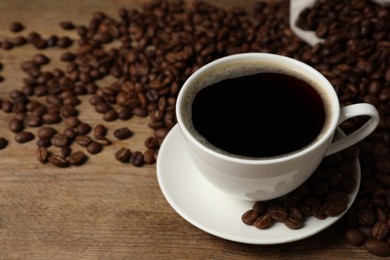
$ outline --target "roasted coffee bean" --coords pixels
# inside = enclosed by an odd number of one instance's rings
[[[107,146],[112,144],[112,141],[109,139],[105,137],[101,137],[101,138],[96,139],[96,142],[100,143],[102,146]]]
[[[269,207],[267,212],[271,217],[273,219],[277,221],[282,222],[288,217],[288,213],[286,209],[280,206],[271,206],[273,207]]]
[[[43,122],[46,124],[56,124],[62,121],[61,116],[60,118],[59,114],[51,112],[52,113],[45,113],[42,117]]]
[[[115,154],[115,159],[123,163],[128,163],[132,154],[131,150],[127,148],[123,147],[121,147]]]
[[[8,144],[8,140],[5,138],[4,137],[0,137],[0,150],[5,148]]]
[[[132,136],[133,134],[133,133],[129,128],[125,127],[117,129],[113,133],[115,137],[121,140],[127,139],[128,138]]]
[[[85,163],[88,157],[81,151],[78,151],[71,154],[70,154],[68,159],[70,164],[72,165],[79,166]]]
[[[110,110],[104,113],[103,118],[105,121],[110,122],[116,120],[118,117],[118,113],[113,109],[111,110]]]
[[[11,23],[9,27],[10,31],[15,33],[18,32],[22,31],[25,28],[23,24],[19,22],[15,22]]]
[[[76,55],[71,52],[65,52],[61,55],[60,60],[66,62],[74,61],[76,59]]]
[[[137,152],[133,152],[130,158],[129,164],[130,162],[133,165],[137,167],[141,167],[140,166],[144,165],[144,161],[143,154],[139,151],[135,151]]]
[[[66,119],[66,117],[77,116],[78,114],[78,112],[74,106],[68,105],[66,105],[61,107],[60,112],[61,116],[65,117]]]
[[[37,142],[37,146],[40,147],[46,147],[46,148],[51,146],[51,142],[50,138],[39,138]]]
[[[140,107],[135,107],[133,110],[133,114],[139,117],[145,117],[147,116],[147,112],[144,108]]]
[[[345,193],[339,192],[334,192],[328,195],[323,206],[323,212],[328,216],[337,216],[344,212],[347,209],[348,205],[348,197]]]
[[[266,213],[267,209],[268,208],[266,203],[261,201],[256,202],[253,206],[252,209],[258,212],[260,216],[261,215],[264,215]]]
[[[89,136],[83,135],[78,135],[77,137],[76,135],[75,142],[78,144],[84,147],[87,147],[90,143],[91,145],[92,140]]]
[[[126,107],[121,110],[120,110],[118,114],[118,118],[122,120],[126,120],[130,119],[133,115],[133,113],[131,109]]]
[[[35,154],[36,155],[36,159],[40,162],[42,163],[46,163],[48,159],[49,155],[49,153],[47,149],[45,148],[47,147],[42,146],[40,147],[38,147]]]
[[[73,141],[76,137],[77,135],[76,131],[72,128],[66,128],[65,130],[64,128],[63,134],[67,137],[69,141]]]
[[[56,45],[61,48],[66,48],[72,45],[73,44],[73,40],[67,36],[64,36],[59,38]]]
[[[83,135],[84,135],[88,134],[91,130],[92,129],[90,125],[86,123],[80,123],[77,127],[76,129],[78,134]]]
[[[65,127],[66,126],[71,128],[75,128],[81,123],[79,119],[75,116],[70,116],[68,117],[64,120]]]
[[[253,225],[253,224],[257,218],[258,216],[258,212],[254,210],[249,210],[243,214],[241,218],[244,223],[248,225]]]
[[[22,120],[19,120],[14,118],[10,120],[8,125],[10,130],[15,133],[17,133],[23,131],[24,127],[24,124]]]
[[[15,134],[15,141],[19,143],[25,143],[30,141],[34,139],[34,137],[35,137],[33,133],[26,131],[21,131],[23,132],[19,132]]]
[[[61,156],[52,154],[52,155],[49,156],[48,161],[53,165],[57,167],[62,168],[69,167],[70,165],[69,161],[63,157]]]
[[[94,127],[93,132],[95,138],[98,139],[105,137],[107,133],[107,129],[104,125],[100,124],[99,124]]]
[[[42,121],[39,117],[30,115],[28,116],[24,119],[25,125],[29,126],[30,127],[37,127],[41,125],[42,125]]]
[[[378,240],[382,240],[387,236],[389,232],[389,228],[386,222],[384,222],[378,221],[380,222],[375,223],[372,228],[372,237]]]
[[[68,137],[63,134],[57,133],[52,136],[50,140],[53,145],[58,147],[62,147],[68,145],[69,143]]]
[[[357,221],[363,226],[369,226],[375,223],[375,214],[372,208],[359,208],[357,212]]]
[[[44,54],[40,53],[39,54],[35,54],[32,59],[32,60],[35,64],[40,66],[48,64],[50,61],[49,57]]]
[[[45,126],[43,127],[42,127],[38,130],[37,135],[40,138],[50,138],[54,136],[57,132],[57,130],[52,127],[49,127]]]
[[[61,21],[59,24],[62,29],[67,30],[71,30],[76,28],[74,24],[72,23],[74,22],[68,21]]]
[[[267,212],[266,214],[260,215],[257,218],[254,222],[253,224],[256,228],[261,229],[266,229],[270,227],[272,223],[272,218]]]
[[[293,217],[287,217],[283,222],[288,228],[293,229],[298,229],[302,227],[303,225],[303,221],[302,219],[298,219]]]
[[[359,246],[363,244],[365,240],[365,236],[364,235],[361,231],[356,228],[351,228],[353,227],[349,228],[345,231],[345,235],[344,236],[347,242],[355,246]]]
[[[156,149],[158,146],[158,142],[156,138],[154,137],[148,137],[144,142],[145,147],[146,147],[150,149]]]
[[[71,150],[70,146],[63,146],[60,151],[61,155],[65,158],[69,156],[71,154]]]
[[[105,113],[111,110],[112,110],[112,106],[111,106],[108,104],[104,102],[100,102],[95,105],[95,110],[96,112],[104,114]]]
[[[368,251],[374,255],[378,256],[385,257],[390,255],[390,245],[387,243],[386,242],[374,239],[370,239],[365,242],[364,245],[367,250]]]
[[[95,141],[92,141],[87,147],[87,151],[91,154],[95,154],[100,153],[103,149],[102,145],[99,143]]]
[[[147,164],[154,164],[156,161],[154,155],[155,151],[151,149],[147,149],[144,153],[143,155],[144,157],[144,162]]]

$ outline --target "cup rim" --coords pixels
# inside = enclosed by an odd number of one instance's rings
[[[209,155],[225,160],[238,163],[247,164],[277,163],[287,161],[302,156],[311,152],[321,146],[332,137],[338,124],[340,113],[339,100],[333,87],[329,81],[317,70],[305,63],[289,57],[277,54],[254,52],[250,52],[248,53],[244,53],[229,55],[215,60],[203,66],[193,73],[184,83],[179,92],[176,103],[176,115],[178,123],[182,133],[194,144]],[[213,150],[203,144],[191,134],[183,120],[182,111],[182,107],[185,94],[193,81],[210,69],[220,65],[226,62],[235,62],[246,59],[247,60],[264,59],[275,62],[283,62],[289,65],[298,67],[313,76],[319,84],[327,89],[327,95],[331,103],[330,107],[332,116],[328,126],[326,130],[319,139],[296,151],[278,156],[272,157],[246,158],[241,158],[219,153],[219,152]]]

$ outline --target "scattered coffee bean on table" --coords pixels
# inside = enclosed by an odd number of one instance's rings
[[[296,37],[289,26],[289,1],[282,1],[276,5],[273,1],[263,1],[254,5],[252,13],[239,8],[228,10],[200,1],[162,1],[147,2],[140,9],[120,9],[118,18],[111,17],[101,12],[95,12],[87,25],[76,25],[71,21],[59,21],[62,29],[74,29],[78,37],[52,35],[47,37],[35,32],[13,34],[0,40],[0,48],[7,52],[29,44],[38,50],[49,48],[63,48],[62,59],[66,68],[45,68],[52,58],[40,53],[20,64],[20,68],[25,74],[22,87],[8,96],[2,96],[0,104],[2,111],[23,122],[25,128],[14,136],[17,142],[26,142],[34,138],[34,128],[53,127],[57,131],[40,137],[36,144],[40,147],[50,147],[52,137],[58,132],[66,136],[70,146],[78,135],[87,135],[94,126],[82,121],[76,128],[64,126],[67,117],[75,116],[79,119],[81,96],[88,95],[90,104],[100,115],[102,122],[120,119],[124,128],[135,117],[145,117],[149,119],[148,127],[153,131],[153,135],[145,140],[145,150],[136,152],[128,159],[132,164],[140,166],[151,163],[156,159],[160,146],[169,130],[176,124],[175,107],[177,95],[183,83],[194,71],[211,61],[227,55],[245,52],[263,52],[280,54],[300,60],[312,66],[322,73],[334,86],[342,106],[360,102],[372,103],[378,110],[381,116],[379,125],[375,132],[346,154],[331,157],[335,166],[315,175],[322,181],[315,182],[317,190],[304,185],[280,202],[273,201],[271,206],[283,206],[289,215],[285,218],[275,217],[290,228],[305,228],[304,220],[309,217],[321,219],[344,212],[345,196],[339,193],[350,194],[356,186],[356,180],[346,177],[351,170],[351,165],[340,161],[359,156],[362,172],[361,187],[356,201],[346,215],[346,240],[353,245],[362,246],[374,255],[390,256],[390,240],[383,223],[390,224],[386,217],[390,211],[390,116],[390,9],[366,0],[342,1],[338,0],[318,1],[310,8],[303,10],[296,24],[304,30],[311,30],[324,39],[325,43],[309,46]],[[253,223],[257,228],[271,228],[275,221],[267,211],[270,202],[255,203],[253,210],[265,218]],[[60,155],[51,154],[47,160],[56,167],[66,167],[79,164],[70,162],[72,154],[66,158]],[[347,134],[364,123],[364,118],[356,118],[343,123],[341,127]],[[111,145],[110,139],[94,137],[102,145]],[[109,76],[115,79],[112,84],[102,84],[100,80]],[[11,31],[20,31],[20,25],[13,25]],[[7,142],[0,138],[0,147],[4,148]],[[73,44],[77,44],[71,52],[65,49]],[[118,47],[106,46],[112,43],[118,43]],[[303,206],[302,197],[307,197]],[[338,196],[340,201],[333,203]]]
[[[0,149],[4,149],[8,144],[8,140],[3,137],[0,137]]]

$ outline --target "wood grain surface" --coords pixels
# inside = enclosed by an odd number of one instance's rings
[[[90,158],[84,166],[61,169],[38,163],[34,156],[36,146],[34,141],[23,145],[16,143],[6,124],[12,115],[0,111],[0,136],[6,137],[10,142],[9,146],[0,152],[0,259],[269,259],[273,258],[304,259],[365,259],[374,257],[364,250],[350,246],[344,242],[342,220],[315,236],[296,242],[279,245],[249,245],[227,241],[203,232],[185,221],[172,209],[163,196],[158,185],[155,166],[136,167],[119,163],[114,158],[114,153],[121,145],[127,145],[136,150],[143,150],[143,140],[153,133],[147,126],[148,119],[135,118],[126,122],[118,121],[107,123],[111,130],[120,127],[127,126],[136,132],[134,137],[114,144],[105,148],[103,152]],[[70,20],[77,24],[88,24],[93,11],[103,11],[116,18],[119,7],[134,8],[139,7],[145,1],[141,0],[78,0],[59,1],[41,0],[30,1],[16,0],[0,0],[0,38],[14,35],[8,30],[10,22],[19,21],[26,25],[26,29],[19,34],[25,35],[29,32],[36,31],[47,37],[53,34],[66,35],[76,39],[76,32],[62,30],[58,25],[60,21]],[[24,73],[20,69],[20,63],[31,58],[35,54],[41,52],[52,58],[48,68],[65,66],[58,59],[63,50],[54,47],[40,51],[29,45],[9,51],[0,49],[0,60],[4,67],[0,74],[5,77],[5,81],[0,83],[0,97],[5,98],[11,90],[20,88],[23,84]],[[87,101],[87,96],[81,107],[81,118],[94,126],[101,121],[101,116],[95,113]],[[212,1],[217,4],[226,6],[241,5],[248,9],[257,1]]]

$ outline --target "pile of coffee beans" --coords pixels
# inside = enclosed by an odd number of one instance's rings
[[[162,1],[146,2],[140,9],[120,9],[117,18],[110,17],[102,12],[95,12],[87,25],[79,25],[69,21],[62,21],[59,26],[66,31],[75,30],[79,38],[53,35],[47,37],[35,32],[23,33],[29,28],[17,22],[10,25],[10,37],[0,39],[0,48],[7,51],[25,44],[32,44],[39,52],[51,47],[65,48],[60,58],[66,64],[66,68],[49,70],[45,67],[52,59],[43,53],[38,53],[20,65],[20,69],[25,72],[24,85],[0,99],[1,111],[14,115],[8,125],[18,142],[25,143],[38,138],[36,157],[39,162],[49,162],[58,167],[84,164],[89,157],[83,151],[73,151],[75,142],[81,148],[86,147],[89,155],[98,153],[113,142],[121,142],[121,138],[131,138],[132,130],[110,129],[103,123],[118,120],[130,120],[134,117],[149,117],[148,125],[155,133],[145,140],[145,151],[132,151],[130,147],[121,147],[113,156],[120,162],[141,166],[154,163],[161,143],[168,132],[176,123],[175,108],[176,98],[182,84],[199,67],[219,57],[242,52],[264,52],[281,54],[300,60],[311,65],[321,72],[333,84],[343,106],[358,102],[372,103],[379,111],[381,119],[379,127],[371,136],[360,143],[357,149],[349,150],[351,159],[359,150],[362,173],[362,184],[356,201],[348,213],[345,238],[352,244],[363,247],[373,254],[383,256],[390,255],[390,156],[390,9],[366,0],[337,0],[317,1],[315,5],[301,14],[297,23],[301,28],[315,31],[317,35],[325,40],[323,44],[309,46],[296,37],[289,26],[289,1],[263,1],[255,5],[251,13],[240,8],[228,10],[200,1]],[[317,193],[325,192],[318,199],[313,199],[316,210],[310,210],[298,205],[288,212],[280,211],[281,202],[257,203],[256,210],[246,214],[245,221],[249,223],[266,208],[271,213],[271,220],[281,221],[291,228],[301,228],[300,214],[312,214],[321,218],[341,212],[345,205],[345,193],[339,184],[336,189],[319,176]],[[94,127],[78,117],[81,97],[88,94],[90,104],[101,117],[103,121]],[[342,127],[345,132],[349,132],[364,123],[365,117],[344,122]],[[337,167],[328,169],[336,178],[344,180],[348,185],[348,171],[341,170]],[[342,204],[330,205],[325,212],[327,197],[329,201],[340,196]],[[109,76],[115,79],[114,83],[102,86],[99,80]],[[109,140],[106,136],[107,131],[117,131],[117,140]],[[8,141],[0,136],[0,149],[6,148]],[[266,217],[256,225],[266,226],[270,218]],[[65,50],[73,44],[77,44],[76,52]],[[60,152],[54,152],[53,147],[57,147]],[[307,196],[320,196],[314,193]]]
[[[359,153],[359,148],[355,146],[344,151],[325,158],[319,167],[307,181],[296,189],[288,194],[279,198],[267,201],[259,201],[254,204],[252,209],[249,210],[242,215],[242,220],[245,224],[252,225],[260,229],[266,229],[271,227],[274,222],[281,222],[291,229],[298,229],[304,227],[305,218],[314,217],[320,220],[340,215],[348,208],[349,196],[357,187],[356,173],[357,175],[356,163]]]

